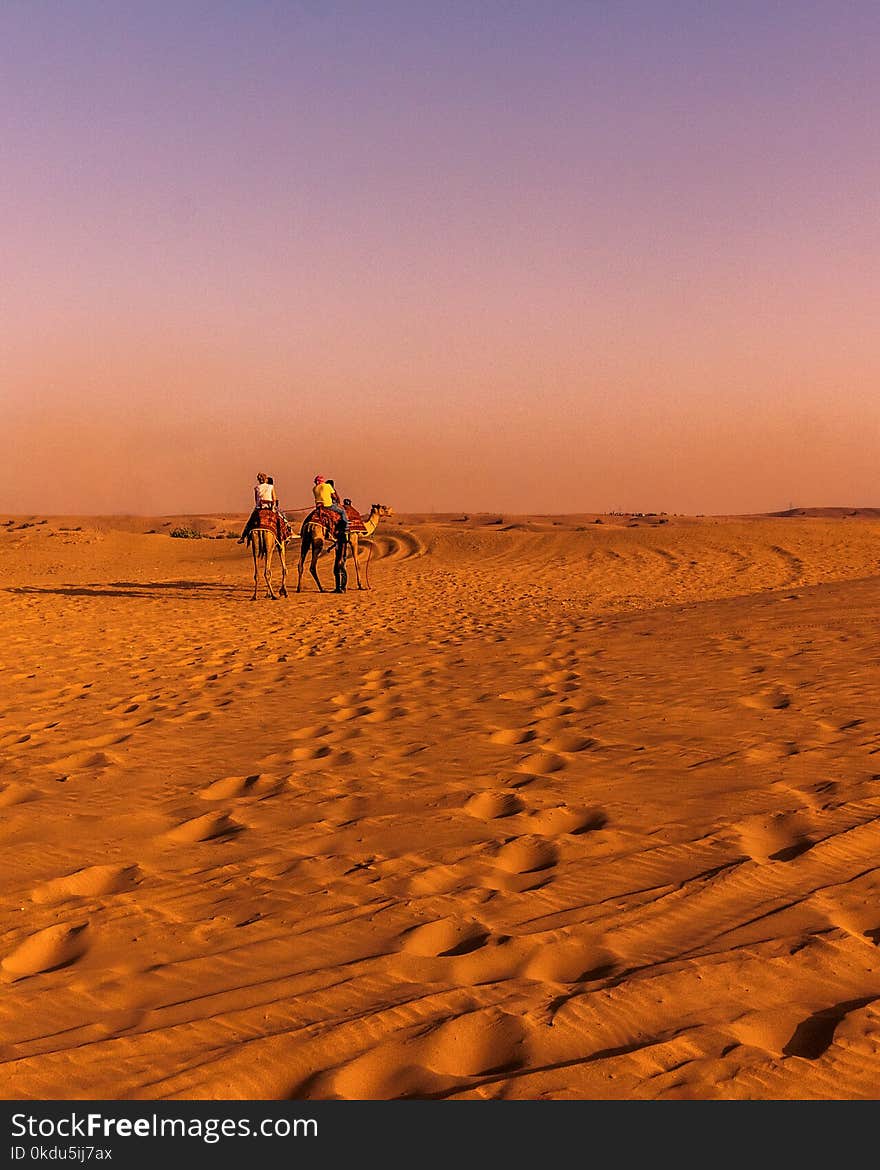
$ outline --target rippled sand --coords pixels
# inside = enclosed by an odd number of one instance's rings
[[[251,556],[234,541],[243,517],[123,519],[31,517],[0,525],[0,824],[3,842],[0,899],[0,1095],[6,1098],[759,1098],[875,1099],[880,1066],[880,880],[880,521],[843,513],[777,518],[393,516],[378,528],[368,591],[321,595],[306,575],[301,595],[253,602]],[[174,526],[193,527],[217,539],[171,539]],[[296,541],[288,552],[288,586],[296,586]]]

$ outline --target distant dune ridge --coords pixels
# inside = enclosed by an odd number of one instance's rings
[[[225,514],[170,517],[0,516],[0,809],[2,816],[0,1093],[7,1099],[787,1099],[876,1099],[880,1068],[880,715],[880,508],[798,508],[770,516],[415,514],[389,517],[375,535],[370,591],[320,595],[309,578],[300,596],[252,602],[252,559],[234,539],[245,517]]]
[[[775,517],[785,517],[842,518],[863,518],[880,519],[880,508],[811,507],[813,508],[795,508],[768,514]]]

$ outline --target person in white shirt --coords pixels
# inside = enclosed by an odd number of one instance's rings
[[[277,511],[278,503],[273,478],[260,471],[256,477],[256,483],[254,488],[255,506],[239,538],[237,543],[244,543],[256,522],[258,513],[263,508],[271,508]]]
[[[265,476],[261,472],[257,479],[257,483],[255,486],[255,503],[258,508],[266,504],[273,505],[277,502],[277,497],[275,492],[273,476]]]

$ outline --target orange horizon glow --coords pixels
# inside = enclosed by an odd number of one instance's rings
[[[735,514],[824,505],[880,506],[875,453],[880,430],[875,314],[880,235],[872,112],[880,90],[870,48],[880,30],[880,12],[860,2],[839,21],[831,4],[743,5],[719,14],[690,3],[647,4],[451,8],[443,19],[427,4],[329,5],[309,14],[291,5],[220,5],[207,29],[195,5],[122,8],[113,20],[96,1],[65,10],[11,5],[0,14],[0,92],[10,120],[0,181],[5,277],[0,312],[0,360],[5,448],[0,480],[2,513],[165,515],[248,510],[256,470],[273,472],[285,507],[306,507],[315,473],[330,474],[361,507],[381,498],[400,512],[568,513],[622,511]]]

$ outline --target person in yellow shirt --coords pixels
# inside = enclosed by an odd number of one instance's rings
[[[326,509],[336,514],[337,518],[333,527],[334,538],[338,537],[340,533],[344,533],[346,541],[349,524],[347,514],[340,501],[333,479],[328,479],[318,474],[314,479],[313,491],[316,507]]]
[[[316,506],[330,508],[334,502],[333,498],[335,493],[332,484],[328,482],[323,475],[317,475],[314,481],[313,492]]]

